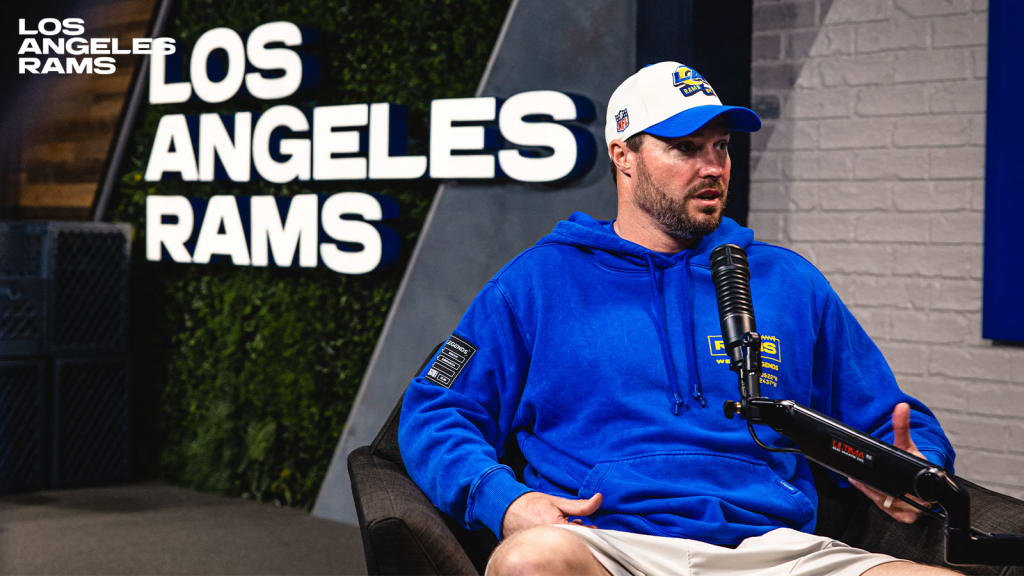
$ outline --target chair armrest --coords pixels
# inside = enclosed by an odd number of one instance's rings
[[[1024,501],[988,489],[961,478],[957,479],[967,489],[971,499],[971,525],[976,529],[991,533],[1016,534],[1020,535],[1024,534]],[[1004,567],[1001,572],[993,572],[1005,576],[1024,576],[1024,566]]]
[[[966,487],[971,498],[971,521],[974,528],[993,533],[1024,534],[1024,501],[988,489],[958,477],[959,482]]]
[[[407,475],[402,465],[373,455],[368,445],[352,451],[348,457],[348,465],[369,574],[477,574],[477,569],[462,547],[443,516]]]
[[[865,498],[863,505],[858,508],[841,540],[853,546],[927,564],[947,566],[964,574],[981,575],[1024,576],[1024,567],[974,566],[951,566],[944,563],[945,535],[942,521],[936,518],[924,516],[912,525],[898,523]],[[971,497],[971,526],[986,532],[1024,534],[1024,502],[1006,495],[989,490],[961,478],[957,478]]]

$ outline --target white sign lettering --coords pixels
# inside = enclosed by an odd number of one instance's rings
[[[426,155],[407,155],[409,138],[406,108],[387,102],[331,104],[302,108],[283,102],[260,112],[166,114],[159,121],[143,176],[150,183],[172,177],[187,182],[248,182],[255,178],[275,184],[310,181],[449,179],[510,179],[523,182],[555,182],[576,177],[592,165],[596,150],[591,133],[573,124],[594,118],[593,106],[586,100],[557,91],[539,90],[515,94],[502,101],[493,97],[439,99],[431,101]],[[205,264],[219,259],[241,266],[324,266],[343,274],[365,274],[388,262],[397,252],[397,233],[378,223],[397,214],[390,200],[358,192],[344,192],[325,197],[303,193],[288,198],[215,196],[206,201],[177,196],[153,196],[147,199],[147,259]],[[271,22],[255,27],[246,38],[229,28],[213,28],[199,36],[188,55],[154,50],[149,65],[149,101],[152,105],[185,103],[193,99],[212,104],[224,103],[241,93],[266,102],[295,96],[311,80],[303,77],[313,58],[300,50],[307,34],[291,22]],[[54,21],[22,34],[52,34],[75,23]]]
[[[365,274],[391,262],[397,252],[397,233],[377,223],[395,215],[377,197],[361,192],[343,192],[324,197],[306,193],[292,197],[215,195],[207,201],[179,196],[148,196],[146,206],[147,229],[146,258],[150,261],[170,260],[180,263],[207,264],[217,258],[228,260],[234,265],[264,267],[271,263],[284,268],[297,264],[307,269],[322,265],[341,274]],[[204,212],[197,233],[195,224],[197,211]]]

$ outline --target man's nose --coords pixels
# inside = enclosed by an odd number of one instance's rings
[[[713,150],[709,150],[700,156],[699,174],[701,177],[712,178],[718,178],[723,175],[725,168],[725,158],[718,154]]]

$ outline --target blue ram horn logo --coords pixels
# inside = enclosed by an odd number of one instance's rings
[[[690,96],[698,92],[702,92],[707,95],[714,97],[715,93],[708,82],[695,70],[686,66],[680,66],[673,72],[673,85],[679,87],[681,93],[685,96]]]

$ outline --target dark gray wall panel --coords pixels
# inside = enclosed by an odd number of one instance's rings
[[[576,2],[569,0],[514,0],[478,92],[482,96],[506,97],[526,90],[551,89],[582,95],[593,101],[596,117],[588,125],[597,149],[595,165],[581,179],[559,186],[522,184],[513,182],[449,182],[441,186],[387,320],[327,474],[313,512],[317,516],[354,524],[356,519],[346,465],[348,452],[371,441],[418,367],[434,345],[448,336],[479,289],[510,259],[528,247],[576,209],[600,218],[613,218],[615,211],[615,191],[609,177],[603,135],[605,103],[617,84],[635,70],[635,3],[615,0]]]

